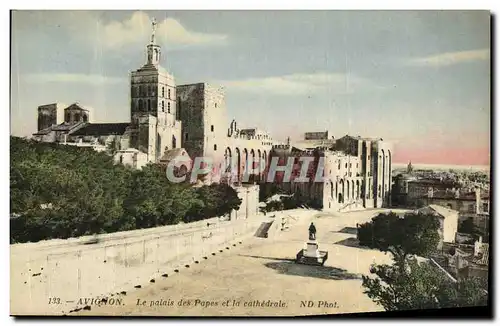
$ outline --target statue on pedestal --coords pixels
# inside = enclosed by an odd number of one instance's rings
[[[309,240],[316,240],[316,230],[315,226],[312,221],[309,227]]]

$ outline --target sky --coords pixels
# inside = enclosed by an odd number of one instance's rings
[[[12,15],[11,44],[11,134],[17,136],[29,136],[36,131],[37,107],[44,104],[77,102],[93,108],[92,122],[130,122],[129,93],[129,73],[142,66],[146,59],[146,45],[150,39],[152,17],[157,21],[157,43],[162,46],[162,66],[175,76],[177,84],[204,82],[225,86],[228,121],[235,118],[241,127],[256,127],[268,131],[276,140],[301,140],[305,132],[329,130],[337,139],[345,135],[382,138],[393,143],[394,163],[413,162],[431,164],[488,165],[490,160],[490,16],[487,11],[14,11]]]

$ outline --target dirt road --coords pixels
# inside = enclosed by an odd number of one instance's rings
[[[361,283],[361,275],[369,275],[369,267],[373,262],[382,263],[390,261],[390,257],[378,251],[359,248],[356,243],[356,223],[367,221],[379,211],[365,211],[330,215],[323,213],[311,212],[311,216],[272,239],[253,238],[249,241],[210,256],[196,264],[181,269],[176,273],[157,279],[125,295],[114,296],[107,305],[91,306],[91,310],[82,310],[68,315],[88,315],[197,316],[279,316],[345,313],[375,311],[382,310],[364,294]],[[317,229],[317,237],[321,250],[329,250],[329,257],[324,266],[311,266],[294,264],[293,260],[297,252],[303,247],[308,235],[308,224],[313,220]]]

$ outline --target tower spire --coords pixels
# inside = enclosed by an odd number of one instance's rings
[[[147,46],[147,64],[150,65],[158,66],[160,61],[160,54],[161,50],[159,45],[156,44],[156,35],[157,23],[155,18],[153,18],[152,21],[152,29],[150,42]]]

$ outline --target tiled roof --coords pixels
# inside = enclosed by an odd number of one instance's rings
[[[118,135],[122,135],[125,133],[126,129],[131,123],[90,123],[75,132],[70,135],[75,136],[97,136]]]
[[[253,136],[256,134],[256,128],[250,128],[246,129],[242,129],[240,130],[240,134],[248,135]]]
[[[482,244],[483,253],[481,258],[476,261],[476,264],[483,265],[489,265],[489,244]]]
[[[418,212],[426,214],[434,214],[444,217],[442,218],[446,218],[448,217],[452,214],[457,212],[457,211],[449,209],[445,207],[438,205],[430,205],[419,209],[416,211]]]
[[[57,131],[70,131],[73,129],[81,127],[86,123],[82,122],[79,122],[77,123],[72,124],[68,123],[64,123],[54,126],[52,126],[52,130]]]
[[[79,122],[74,124],[70,124],[65,122],[58,125],[54,125],[50,127],[46,128],[35,133],[32,135],[45,135],[51,132],[52,131],[66,131],[68,132],[76,128],[78,128],[85,124],[84,122]]]
[[[184,156],[189,157],[189,156],[184,148],[177,148],[175,149],[167,150],[159,160],[163,162],[170,161],[180,156]]]
[[[430,185],[442,187],[459,187],[459,184],[455,182],[446,180],[432,179],[417,179],[415,180],[409,181],[409,183],[423,185]]]

